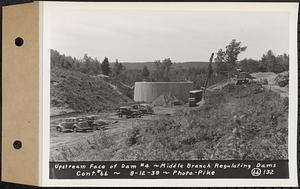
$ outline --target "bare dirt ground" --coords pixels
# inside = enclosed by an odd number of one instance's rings
[[[251,75],[256,78],[254,80],[259,82],[265,79],[268,81],[268,84],[262,86],[266,89],[271,90],[274,92],[278,93],[281,97],[286,98],[288,97],[288,94],[289,90],[287,86],[285,87],[281,87],[276,84],[275,79],[277,75],[278,74],[276,74],[272,72],[260,72],[251,74]],[[213,85],[207,88],[208,91],[212,91],[221,89],[225,86],[229,84],[233,84],[236,82],[233,80],[227,80]]]
[[[89,115],[87,114],[78,114],[74,113],[51,117],[50,146],[50,161],[115,160],[130,160],[145,159],[156,160],[166,158],[184,159],[188,158],[195,159],[220,159],[236,157],[241,158],[246,154],[247,158],[256,158],[258,153],[260,158],[286,158],[285,153],[280,153],[286,150],[286,123],[287,113],[285,107],[284,98],[280,98],[277,94],[283,97],[288,97],[288,87],[280,87],[275,84],[273,74],[266,75],[258,74],[255,77],[259,79],[268,78],[268,85],[263,86],[255,84],[251,85],[239,86],[234,85],[231,80],[220,83],[209,88],[207,94],[201,104],[197,107],[191,108],[187,104],[178,106],[154,106],[154,115],[145,115],[141,118],[121,118],[117,116],[116,112],[103,112],[96,114],[100,118],[111,123],[101,130],[74,133],[70,132],[58,133],[55,129],[57,124],[64,119],[68,117]],[[240,139],[241,146],[234,151],[230,145],[236,144],[232,138],[235,138],[234,130],[236,129],[232,120],[235,115],[244,123],[242,128],[244,134]],[[278,143],[278,150],[270,148],[270,144]],[[165,151],[167,146],[171,151]],[[248,143],[243,147],[242,142]],[[270,151],[264,151],[265,149],[271,149]],[[216,144],[214,148],[209,147]],[[233,86],[227,85],[232,83]]]
[[[155,114],[151,115],[145,115],[141,118],[131,118],[127,119],[126,117],[121,118],[117,116],[116,112],[93,114],[98,116],[102,119],[112,123],[101,130],[91,131],[76,132],[76,133],[72,132],[68,132],[58,133],[56,129],[57,124],[67,117],[80,116],[85,116],[90,114],[81,114],[63,115],[59,116],[51,117],[50,126],[51,127],[50,132],[50,149],[51,157],[55,157],[60,151],[64,146],[76,146],[77,144],[87,140],[97,135],[101,132],[105,132],[106,136],[117,136],[115,137],[121,136],[127,132],[127,131],[135,126],[144,122],[154,121],[160,118],[160,116],[170,116],[175,115],[176,109],[180,109],[189,108],[185,105],[181,106],[165,107],[156,106],[154,109]]]
[[[250,74],[257,79],[254,79],[258,81],[261,80],[266,79],[268,80],[268,84],[267,85],[263,85],[264,88],[271,90],[279,94],[281,97],[286,98],[288,97],[289,88],[287,86],[285,87],[281,87],[276,84],[275,79],[277,75],[278,74],[276,74],[272,72],[260,72],[256,73]]]
[[[216,90],[221,89],[225,86],[231,83],[235,83],[234,82],[233,80],[226,80],[221,82],[220,82],[210,86],[206,89],[209,91],[213,91]]]

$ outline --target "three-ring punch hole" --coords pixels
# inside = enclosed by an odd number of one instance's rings
[[[18,36],[15,40],[15,45],[19,47],[23,45],[24,43],[24,42],[23,38],[19,37]]]
[[[17,148],[17,150],[22,148],[22,142],[18,140],[16,140],[15,142],[14,140],[13,146],[16,150]]]

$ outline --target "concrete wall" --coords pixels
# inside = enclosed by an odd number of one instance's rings
[[[134,100],[136,101],[140,101],[151,102],[157,98],[159,96],[164,93],[168,93],[169,92],[175,96],[179,99],[185,102],[187,102],[189,97],[189,91],[193,89],[193,83],[191,82],[137,82],[135,83],[134,96]]]

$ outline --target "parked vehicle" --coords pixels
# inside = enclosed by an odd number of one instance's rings
[[[134,110],[140,111],[140,112],[143,116],[145,113],[145,111],[141,109],[141,108],[140,104],[133,104],[135,105],[131,105],[131,108]]]
[[[289,72],[286,71],[278,74],[277,75],[275,79],[274,78],[275,83],[281,87],[284,87],[288,85],[289,83]]]
[[[140,111],[142,115],[149,114],[153,114],[154,112],[152,108],[149,104],[135,104],[131,106],[134,110],[136,110]]]
[[[85,116],[84,118],[88,119],[87,120],[89,125],[92,126],[94,123],[98,118],[98,116],[94,115],[90,115],[92,116]]]
[[[77,117],[79,118],[73,117],[72,118],[68,118],[63,121],[64,122],[59,123],[57,127],[56,128],[57,131],[60,132],[67,131],[71,131],[75,132],[87,130],[91,130],[95,129],[89,124],[87,119],[82,117]]]
[[[89,115],[91,116],[85,116],[85,118],[89,121],[93,121],[98,119],[98,116],[94,115]]]
[[[189,100],[189,105],[190,107],[194,107],[198,105],[196,104],[202,100],[203,92],[203,90],[192,90],[194,91],[190,91],[189,94],[190,96],[188,100]]]
[[[256,79],[252,76],[251,76],[249,72],[239,72],[239,74],[237,76],[236,85],[240,85],[249,84],[253,83],[253,79]]]
[[[112,124],[116,123],[119,121],[109,122],[102,119],[99,119],[98,116],[94,115],[90,115],[92,116],[88,116],[84,117],[88,120],[89,125],[95,130],[100,130],[100,129],[104,127],[102,126],[109,125],[110,123]]]
[[[109,122],[106,121],[101,119],[98,119],[94,121],[92,126],[94,127],[92,128],[99,130],[103,128],[104,126],[109,125]]]
[[[147,104],[140,104],[140,110],[145,114],[153,114],[154,112],[153,107],[152,109],[151,105]]]
[[[236,84],[237,85],[249,84],[252,82],[247,78],[243,78],[241,79],[237,79]]]
[[[139,117],[139,119],[142,115],[142,112],[141,114],[140,110],[133,109],[132,107],[128,106],[122,106],[124,107],[120,107],[118,110],[118,115],[119,117],[123,117],[124,114],[127,117],[125,118],[130,118]]]

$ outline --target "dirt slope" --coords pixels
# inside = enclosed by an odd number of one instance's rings
[[[263,87],[259,84],[243,85],[239,85],[229,84],[220,89],[212,91],[207,91],[207,97],[204,105],[194,108],[183,106],[155,107],[155,114],[133,119],[119,118],[112,112],[105,116],[103,113],[98,114],[105,119],[118,119],[119,122],[110,126],[102,132],[78,133],[62,133],[56,134],[52,131],[51,146],[51,160],[56,161],[95,161],[162,160],[272,160],[283,160],[288,158],[288,150],[287,146],[288,132],[288,98],[282,98],[276,93]],[[66,139],[71,142],[62,142]],[[51,125],[55,125],[53,121]]]
[[[82,73],[61,68],[53,67],[51,70],[51,87],[50,91],[51,95],[51,116],[56,115],[73,112],[99,112],[105,110],[112,109],[124,104],[132,102],[130,98],[123,94],[118,90],[110,84],[105,81],[100,77],[93,77]]]
[[[212,91],[216,90],[221,89],[227,85],[231,83],[234,83],[234,81],[228,79],[223,81],[222,81],[208,87],[206,90],[211,91]]]
[[[250,75],[254,77],[254,81],[261,82],[259,81],[267,80],[268,82],[268,84],[263,85],[264,88],[272,91],[275,92],[281,96],[281,97],[286,98],[288,97],[288,91],[289,93],[288,85],[284,86],[285,87],[280,87],[276,81],[276,77],[277,78],[282,74],[289,74],[287,73],[281,73],[277,74],[272,72],[256,72],[258,73],[253,73]],[[207,90],[208,91],[212,91],[219,90],[226,86],[230,84],[234,84],[237,82],[233,79],[229,79],[231,80],[225,80],[208,87]]]
[[[283,98],[288,98],[289,94],[288,95],[289,91],[288,85],[284,86],[285,87],[280,87],[276,81],[276,78],[280,77],[280,75],[285,74],[289,74],[287,73],[281,73],[277,74],[272,72],[260,72],[251,74],[254,78],[255,76],[255,80],[258,81],[266,79],[268,80],[268,84],[267,85],[263,85],[263,87],[277,93],[278,94]]]
[[[270,72],[256,72],[258,73],[253,73],[250,75],[256,78],[254,79],[258,81],[261,80],[266,79],[268,80],[268,84],[273,84],[271,85],[275,84],[275,81],[274,81],[277,75],[276,73]]]
[[[172,106],[176,104],[174,103],[180,104],[184,104],[184,103],[171,93],[165,93],[161,95],[155,99],[152,103],[153,106]]]

